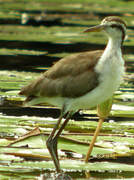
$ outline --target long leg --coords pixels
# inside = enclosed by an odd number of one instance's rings
[[[65,120],[59,129],[54,138],[58,138],[60,135],[62,131],[65,127],[68,122],[72,116],[73,113],[71,112],[70,111],[67,115],[67,116]]]
[[[56,168],[56,170],[58,173],[61,172],[61,171],[58,158],[57,147],[57,140],[62,131],[69,120],[71,116],[71,112],[70,114],[69,112],[64,122],[61,126],[58,131],[57,131],[59,124],[60,126],[60,124],[64,114],[64,110],[63,109],[57,123],[54,128],[48,139],[46,143],[49,151],[51,155],[51,156]],[[56,134],[56,130],[57,132]]]
[[[57,171],[60,171],[58,169],[59,163],[58,159],[57,156],[58,158],[57,149],[57,142],[53,142],[53,136],[54,136],[57,129],[62,119],[62,112],[61,114],[57,122],[57,123],[53,129],[46,142],[47,147],[51,156],[53,161],[54,161],[54,163],[57,168],[56,167]]]
[[[59,170],[58,166],[59,168],[59,164],[57,150],[57,142],[55,142],[54,143],[53,138],[59,126],[64,115],[64,111],[62,108],[60,116],[57,122],[48,138],[46,142],[46,144],[52,158],[52,160],[53,160],[56,167],[57,171],[59,171],[58,168]]]
[[[109,99],[97,106],[97,113],[99,117],[99,120],[98,125],[94,134],[93,138],[91,142],[86,156],[85,161],[87,163],[92,151],[94,145],[98,135],[102,126],[103,122],[105,119],[106,118],[107,118],[111,110],[112,105],[113,97],[110,97]]]
[[[100,118],[98,124],[98,125],[95,132],[92,140],[89,147],[88,151],[86,155],[85,162],[87,163],[92,151],[94,145],[98,135],[102,126],[104,119]]]

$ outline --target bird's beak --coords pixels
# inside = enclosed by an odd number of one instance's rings
[[[105,26],[103,25],[96,25],[98,26],[94,26],[87,29],[83,31],[84,33],[91,32],[99,32],[103,30]]]

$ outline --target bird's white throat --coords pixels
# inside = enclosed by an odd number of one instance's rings
[[[109,73],[111,72],[112,73],[111,75],[111,79],[113,74],[114,77],[115,73],[116,73],[117,77],[119,75],[122,75],[122,73],[120,74],[120,71],[124,70],[124,61],[122,57],[121,46],[121,39],[111,38],[110,37],[107,45],[102,56],[99,61],[95,69],[97,73],[102,74],[106,74],[106,73],[110,75]]]

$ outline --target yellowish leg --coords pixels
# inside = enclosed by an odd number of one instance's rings
[[[104,119],[99,119],[98,125],[95,132],[89,147],[88,151],[86,155],[85,162],[87,163],[92,151],[94,145],[98,135],[102,126]]]
[[[98,135],[102,126],[103,122],[105,119],[109,114],[111,110],[112,104],[112,98],[113,100],[112,96],[111,98],[101,104],[97,106],[97,113],[99,117],[99,120],[98,125],[95,132],[92,140],[89,146],[88,152],[87,152],[85,160],[85,163],[87,163],[92,151],[94,145]]]

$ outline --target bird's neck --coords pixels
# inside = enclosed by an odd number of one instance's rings
[[[121,56],[122,52],[121,50],[122,44],[122,39],[120,38],[121,39],[113,38],[109,37],[108,43],[105,49],[104,54],[104,55],[108,54],[106,55],[110,54],[108,55],[114,54],[112,55],[116,54],[117,56],[117,54]]]
[[[109,69],[110,66],[113,67],[113,65],[117,67],[118,69],[119,64],[122,64],[123,66],[124,62],[122,58],[121,43],[122,41],[118,39],[109,38],[108,43],[99,61],[96,66],[96,70],[98,73],[102,73],[104,70]]]

